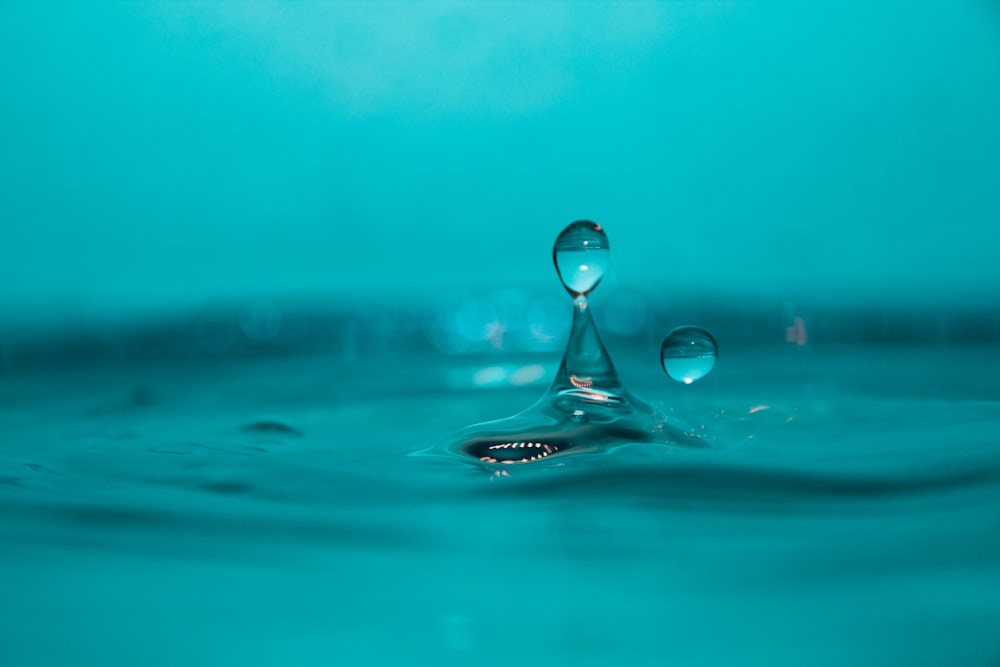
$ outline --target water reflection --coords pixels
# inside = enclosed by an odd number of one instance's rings
[[[509,387],[525,387],[545,384],[546,380],[555,374],[556,368],[553,364],[545,365],[537,363],[519,364],[493,364],[486,366],[459,366],[450,368],[447,374],[447,385],[453,389],[466,389],[470,388],[485,389],[491,389]]]
[[[786,327],[786,342],[793,343],[803,347],[808,341],[808,335],[803,318],[799,316],[795,316],[791,326]]]
[[[556,350],[563,344],[568,328],[565,304],[553,298],[534,296],[527,292],[516,290],[501,290],[485,296],[447,297],[439,302],[432,322],[428,328],[428,333],[437,350],[450,354],[467,354],[499,352],[540,352]]]

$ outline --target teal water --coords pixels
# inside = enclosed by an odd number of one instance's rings
[[[565,457],[563,466],[512,469],[504,476],[461,462],[411,456],[461,425],[516,412],[540,395],[554,370],[547,355],[506,355],[511,368],[541,363],[546,374],[526,386],[475,383],[496,357],[394,354],[345,356],[343,350],[223,360],[206,358],[10,372],[0,386],[0,573],[3,664],[384,664],[407,661],[441,664],[638,664],[995,665],[1000,658],[1000,452],[1000,405],[992,372],[1000,360],[995,346],[732,345],[711,375],[688,388],[668,380],[655,364],[655,343],[614,349],[622,377],[645,399],[706,429],[711,447],[632,446],[598,456]]]
[[[1000,10],[988,0],[857,3],[693,2],[115,2],[0,2],[0,666],[180,664],[969,665],[1000,665],[1000,395],[997,388],[1000,274]],[[521,412],[553,383],[570,326],[569,301],[552,272],[552,239],[579,217],[606,225],[615,252],[555,253],[569,292],[593,290],[594,316],[627,390],[694,429],[701,447],[623,444],[609,451],[560,455],[551,466],[491,470],[454,458],[418,456],[464,426]],[[660,344],[681,325],[704,326],[720,347],[698,335],[700,356]]]

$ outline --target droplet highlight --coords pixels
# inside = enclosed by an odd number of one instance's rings
[[[604,276],[609,263],[610,249],[608,238],[602,227],[593,221],[581,220],[572,223],[563,230],[557,238],[553,250],[553,257],[558,274],[564,286],[574,298],[588,295],[597,285]]]
[[[715,365],[718,354],[718,346],[713,336],[706,330],[700,327],[686,326],[674,329],[664,339],[661,346],[661,362],[664,370],[671,379],[684,384],[690,384],[706,376]]]

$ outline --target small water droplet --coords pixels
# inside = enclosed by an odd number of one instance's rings
[[[593,290],[603,277],[608,267],[610,248],[608,238],[601,226],[591,221],[581,220],[571,224],[564,229],[557,238],[553,250],[553,256],[557,271],[563,284],[573,297],[586,296]]]
[[[690,326],[675,328],[665,338],[661,346],[661,362],[667,375],[676,381],[686,384],[690,384],[700,379],[709,373],[715,365],[718,353],[718,346],[712,335],[703,328]]]

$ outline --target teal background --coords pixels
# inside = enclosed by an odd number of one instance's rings
[[[1000,666],[1000,261],[1000,5],[995,1],[884,2],[574,3],[38,2],[0,0],[0,667],[234,665],[647,666]],[[614,273],[594,293],[592,313],[627,392],[705,437],[706,447],[619,445],[640,433],[605,422],[615,441],[587,440],[553,467],[511,466],[507,476],[429,454],[460,427],[513,414],[537,401],[558,371],[573,315],[551,265],[552,242],[567,223],[582,216],[600,221],[610,233]],[[669,380],[658,363],[662,338],[679,325],[703,325],[720,344],[713,373],[689,387]]]
[[[994,303],[1000,277],[1000,8],[988,1],[879,3],[61,3],[0,3],[0,305],[7,321],[111,314],[135,316],[219,300],[307,297],[338,303],[426,299],[454,290],[490,290],[505,286],[549,289],[555,281],[548,255],[552,239],[567,222],[587,216],[609,229],[619,278],[654,295],[711,294],[730,299],[830,303]]]

